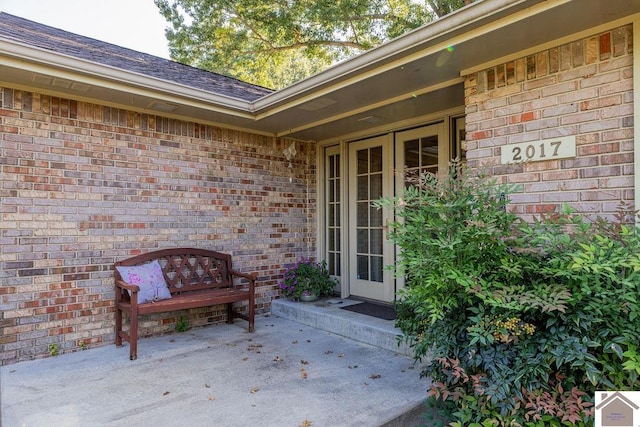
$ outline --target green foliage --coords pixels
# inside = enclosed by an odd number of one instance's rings
[[[589,221],[569,209],[543,217],[531,224],[525,223],[505,208],[509,195],[518,188],[497,184],[480,176],[472,176],[455,164],[451,174],[437,178],[429,175],[414,177],[400,198],[382,200],[379,205],[393,206],[398,219],[390,236],[401,250],[395,273],[405,278],[406,286],[399,295],[397,324],[414,350],[415,357],[428,363],[423,373],[434,380],[429,395],[448,407],[454,426],[582,426],[592,422],[593,396],[596,389],[632,390],[639,388],[640,362],[637,345],[640,340],[640,230],[631,223],[636,215],[623,206],[615,219]]]
[[[185,332],[189,329],[190,325],[190,324],[186,316],[181,316],[180,320],[176,323],[176,328],[175,326],[176,331],[181,333]]]
[[[57,356],[59,353],[59,347],[57,343],[51,343],[48,345],[48,349],[50,356]]]
[[[296,0],[155,0],[155,4],[171,26],[166,32],[172,58],[178,61],[266,87],[281,88],[323,70],[333,63],[355,55],[401,35],[433,19],[434,15],[448,13],[463,5],[464,0],[429,0],[431,10],[416,2],[404,0],[377,1],[367,0],[310,1]]]

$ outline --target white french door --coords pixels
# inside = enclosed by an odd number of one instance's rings
[[[374,207],[371,203],[383,197],[391,196],[393,192],[393,140],[391,134],[349,144],[349,166],[348,170],[349,186],[349,293],[352,295],[380,301],[390,302],[394,300],[395,287],[392,273],[384,268],[393,262],[393,247],[386,238],[386,225],[389,219],[389,212]]]
[[[401,194],[407,183],[394,171],[405,171],[421,173],[446,170],[449,161],[450,151],[445,122],[349,143],[341,151],[337,146],[327,150],[325,158],[325,198],[326,206],[325,229],[325,257],[332,275],[340,278],[342,296],[350,295],[385,302],[394,302],[396,292],[405,285],[403,278],[394,278],[392,271],[386,268],[396,261],[396,248],[388,238],[388,223],[393,220],[393,211],[389,209],[376,209],[372,203],[378,199]],[[346,164],[341,165],[340,152],[346,155]],[[345,197],[340,196],[340,188],[346,189]]]

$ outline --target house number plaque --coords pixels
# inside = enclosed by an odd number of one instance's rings
[[[566,158],[571,158],[576,156],[576,136],[568,136],[559,138],[549,139],[539,141],[514,144],[503,146],[501,152],[501,164],[507,164],[551,160]]]

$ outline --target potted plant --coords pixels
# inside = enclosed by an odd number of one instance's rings
[[[331,294],[337,282],[331,278],[327,269],[325,261],[319,262],[313,261],[308,258],[301,257],[295,264],[286,270],[282,279],[278,285],[284,295],[294,300],[311,301],[318,299],[319,296]]]

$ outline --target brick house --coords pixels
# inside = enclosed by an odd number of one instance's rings
[[[452,157],[465,156],[469,166],[487,168],[499,179],[523,184],[523,191],[513,198],[512,208],[527,218],[567,203],[587,214],[611,215],[622,200],[637,205],[640,162],[634,162],[636,124],[634,82],[639,82],[640,60],[633,50],[640,21],[640,0],[483,0],[285,89],[273,91],[0,13],[0,325],[0,364],[46,356],[49,343],[56,342],[62,351],[114,343],[112,263],[138,253],[173,245],[203,247],[232,253],[236,269],[259,272],[258,312],[267,312],[284,268],[303,255],[326,260],[332,273],[340,278],[339,293],[390,302],[401,285],[382,266],[393,263],[395,249],[384,237],[384,226],[392,213],[368,208],[371,200],[397,193],[402,187],[392,172],[405,166],[429,172],[445,168]],[[173,314],[148,317],[140,333],[148,335],[173,330],[176,320]],[[222,321],[225,311],[216,307],[189,312],[190,323],[195,326]]]

